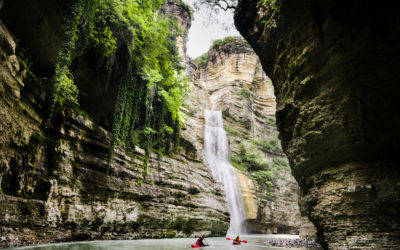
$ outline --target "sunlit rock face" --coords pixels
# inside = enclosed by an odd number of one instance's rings
[[[156,238],[173,237],[194,237],[200,235],[224,235],[229,225],[229,217],[222,186],[214,180],[210,171],[204,164],[202,141],[191,133],[184,134],[196,126],[199,135],[203,132],[195,115],[182,130],[181,146],[172,158],[150,154],[147,158],[140,147],[129,153],[117,149],[115,160],[107,176],[106,172],[109,149],[110,133],[100,120],[112,107],[107,109],[94,120],[90,115],[101,110],[97,107],[89,112],[89,119],[73,113],[61,113],[55,119],[58,124],[45,122],[46,100],[46,89],[29,80],[28,73],[17,59],[16,50],[20,44],[26,44],[30,50],[45,51],[44,42],[49,42],[48,54],[56,53],[61,38],[56,33],[54,39],[47,40],[48,32],[37,41],[37,36],[28,36],[32,30],[43,28],[51,34],[53,26],[58,22],[51,22],[53,15],[60,21],[64,15],[63,1],[38,1],[36,8],[43,7],[50,15],[37,15],[43,26],[34,26],[37,22],[30,23],[22,18],[11,29],[21,35],[25,29],[29,30],[16,44],[12,35],[4,24],[0,21],[0,224],[0,247],[70,240]],[[106,89],[106,81],[101,73],[90,79],[87,58],[79,58],[74,61],[75,78],[79,88],[86,84],[98,85],[86,93],[93,100],[97,98],[111,107],[116,93],[96,90]],[[52,64],[54,58],[47,58],[47,52],[39,56],[46,58],[33,71],[41,77],[44,69]],[[10,14],[18,1],[7,1],[1,10]],[[26,5],[19,5],[21,13],[27,12],[34,2]],[[123,58],[115,58],[117,64],[124,64]],[[11,25],[15,19],[9,16],[6,22]],[[82,109],[94,107],[81,104]],[[42,78],[44,84],[52,83]],[[33,56],[34,66],[38,57]]]
[[[277,131],[274,123],[275,111],[275,102],[274,91],[270,79],[264,74],[258,57],[244,41],[238,40],[212,49],[208,53],[208,59],[206,63],[199,66],[199,78],[196,82],[198,89],[208,92],[208,108],[222,111],[224,122],[224,127],[228,135],[231,159],[237,157],[240,153],[240,143],[255,140],[266,140],[277,139]],[[262,158],[267,161],[274,173],[273,182],[273,187],[269,190],[256,182],[254,177],[250,172],[237,170],[238,179],[241,186],[247,214],[246,226],[250,233],[299,233],[301,219],[298,204],[298,185],[291,175],[289,169],[274,169],[274,158],[285,158],[285,154],[270,151],[257,147],[262,153]],[[273,122],[268,123],[268,119]]]
[[[397,249],[400,245],[400,202],[399,187],[400,173],[398,159],[400,145],[399,86],[398,76],[400,45],[400,20],[397,12],[398,8],[389,3],[383,5],[368,1],[361,4],[355,1],[346,2],[334,1],[267,1],[272,7],[260,6],[256,0],[243,0],[234,17],[236,26],[258,54],[265,72],[273,80],[277,102],[277,122],[283,147],[290,160],[292,171],[301,188],[301,213],[308,216],[317,227],[321,242],[328,248],[337,249]]]
[[[191,26],[191,19],[192,19],[190,11],[187,6],[187,5],[182,2],[179,0],[170,0],[163,4],[161,11],[165,17],[171,17],[175,20],[176,20],[178,24],[181,29],[180,32],[183,32],[182,36],[179,36],[177,41],[177,45],[179,49],[179,53],[183,58],[186,56],[186,52],[187,36],[189,30]]]

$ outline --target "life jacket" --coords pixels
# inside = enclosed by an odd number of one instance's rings
[[[205,246],[202,239],[198,239],[196,242],[196,245],[201,246]]]

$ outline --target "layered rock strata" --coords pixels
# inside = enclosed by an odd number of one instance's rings
[[[108,175],[106,174],[110,135],[108,129],[109,120],[103,120],[105,114],[100,114],[93,119],[79,115],[72,111],[60,114],[54,119],[57,123],[46,121],[45,117],[46,103],[46,89],[31,81],[26,66],[22,67],[16,55],[16,43],[5,26],[0,21],[0,114],[0,247],[70,240],[153,238],[195,236],[199,234],[212,235],[224,235],[229,225],[229,216],[221,184],[215,182],[210,171],[204,164],[202,146],[193,138],[182,134],[181,147],[173,157],[163,157],[152,153],[148,155],[139,147],[131,152],[116,151],[115,160]],[[101,73],[92,79],[88,73],[86,57],[75,59],[74,75],[79,87],[86,86],[87,101],[98,98],[111,107],[116,98],[112,87],[107,88],[105,79],[101,79]],[[55,53],[60,37],[56,36],[51,41],[42,36],[39,41],[20,41],[32,50],[36,48],[33,58],[34,64],[39,56],[45,59],[33,68],[39,74],[45,74],[52,60],[39,52],[45,47]],[[50,22],[55,15],[57,21],[63,16],[62,3],[55,1],[47,6],[48,15],[37,15],[43,25],[32,27],[23,20],[11,28],[18,34],[22,33],[20,28],[26,26],[29,32],[42,28],[51,33],[51,28],[59,22]],[[100,111],[92,104],[87,106],[83,100],[82,109],[88,108],[89,116]],[[11,13],[15,3],[7,2],[3,7],[2,12],[6,9]],[[189,119],[188,124],[197,122],[195,117]],[[7,23],[12,23],[13,17],[7,16]],[[41,83],[48,83],[43,76]],[[96,88],[90,89],[92,84],[97,84]],[[202,133],[202,127],[198,128],[198,134]],[[22,12],[27,11],[21,4]],[[43,46],[46,42],[52,46]],[[46,5],[46,1],[38,3]],[[123,61],[115,62],[123,65]],[[112,77],[117,77],[116,71]]]
[[[209,96],[209,108],[223,111],[224,127],[228,135],[231,156],[232,160],[239,155],[241,143],[246,142],[277,140],[277,131],[274,123],[275,117],[275,100],[274,91],[271,81],[263,72],[259,59],[246,42],[238,38],[234,41],[209,50],[207,62],[199,66],[199,78],[196,82],[200,88],[206,90]],[[238,179],[240,183],[245,203],[248,219],[246,223],[247,228],[250,233],[285,233],[298,234],[301,220],[298,204],[298,185],[291,175],[289,169],[274,169],[274,158],[284,159],[285,155],[281,152],[277,152],[263,147],[256,146],[262,153],[262,157],[269,165],[269,169],[274,175],[273,179],[274,185],[268,190],[257,182],[253,174],[244,169],[237,169]]]
[[[398,156],[400,145],[399,127],[400,123],[398,74],[400,47],[400,19],[394,3],[377,4],[371,1],[360,3],[356,1],[266,1],[262,4],[255,0],[245,0],[238,6],[235,16],[236,27],[251,45],[260,58],[264,70],[273,82],[277,99],[277,123],[283,148],[289,158],[292,171],[301,188],[301,211],[317,226],[319,238],[324,247],[334,249],[397,249],[400,245],[400,204],[399,185],[400,175]]]

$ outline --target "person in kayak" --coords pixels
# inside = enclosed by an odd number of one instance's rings
[[[209,246],[206,244],[204,244],[203,240],[204,242],[204,237],[202,236],[201,235],[197,241],[196,240],[196,245],[201,247],[205,246]]]
[[[232,241],[235,241],[239,243],[241,242],[241,240],[238,234],[235,239]]]

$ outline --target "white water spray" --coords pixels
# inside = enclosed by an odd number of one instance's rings
[[[226,133],[223,128],[223,121],[221,111],[215,111],[205,110],[205,119],[206,123],[205,128],[205,156],[209,166],[216,180],[224,183],[224,187],[230,215],[230,226],[226,235],[234,235],[246,233],[242,225],[246,217],[241,192],[234,168],[230,163],[228,141],[226,135]]]

